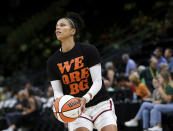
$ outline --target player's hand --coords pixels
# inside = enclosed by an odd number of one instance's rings
[[[85,106],[86,104],[86,99],[84,98],[77,98],[79,97],[75,98],[80,102],[81,106],[81,113],[84,113],[86,110]]]

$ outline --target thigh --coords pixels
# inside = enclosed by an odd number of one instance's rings
[[[117,131],[117,126],[113,125],[109,125],[104,127],[100,130],[103,131]]]
[[[173,112],[173,104],[157,104],[154,106],[154,110],[155,109],[163,113],[172,112]]]
[[[69,131],[92,131],[93,129],[93,123],[90,121],[84,118],[79,118],[74,121],[69,123],[68,122],[68,127]]]
[[[84,127],[80,127],[74,130],[75,131],[89,131],[89,129]]]
[[[105,112],[104,111],[101,115],[100,114],[94,122],[94,124],[95,128],[99,130],[100,131],[104,130],[104,131],[108,130],[106,131],[115,131],[114,129],[118,128],[117,127],[117,122],[116,124],[117,118],[115,114],[114,105],[112,100],[108,100],[111,101],[111,108],[112,106],[111,110],[107,110],[109,111],[104,110]],[[110,130],[111,129],[113,130]]]
[[[117,126],[117,123],[116,122],[117,118],[113,111],[106,111],[108,112],[104,112],[104,113],[100,115],[94,123],[95,128],[99,130],[97,131],[102,131],[104,129],[106,131],[105,129],[109,129],[113,127],[114,128],[118,127]],[[115,131],[113,130],[107,130],[110,131]]]
[[[141,105],[146,109],[151,110],[153,108],[154,104],[149,102],[145,102]]]

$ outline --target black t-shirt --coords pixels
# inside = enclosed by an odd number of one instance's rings
[[[63,90],[64,95],[71,95],[75,97],[81,97],[87,93],[93,84],[89,68],[99,63],[100,63],[100,56],[96,48],[90,44],[76,43],[74,47],[69,51],[65,53],[64,53],[60,51],[55,52],[52,56],[50,56],[47,62],[47,70],[50,81],[56,80],[60,80],[62,84]],[[96,104],[102,101],[109,99],[109,96],[105,88],[103,81],[102,82],[102,87],[98,93],[96,95],[90,102],[86,104],[86,107],[94,106]]]

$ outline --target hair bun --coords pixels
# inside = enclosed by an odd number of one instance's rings
[[[70,19],[74,22],[76,30],[77,30],[77,34],[81,33],[80,32],[84,27],[84,22],[80,15],[77,13],[72,12],[68,12],[66,16],[66,17]]]

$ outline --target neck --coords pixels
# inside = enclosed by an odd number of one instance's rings
[[[62,40],[61,43],[62,48],[62,52],[67,52],[71,50],[75,45],[74,39],[72,38],[67,38],[69,39]]]
[[[170,61],[171,57],[169,57],[165,58],[169,61]]]
[[[151,66],[149,67],[154,70],[155,70],[155,68]]]
[[[163,57],[161,56],[159,56],[158,59],[159,60]]]

